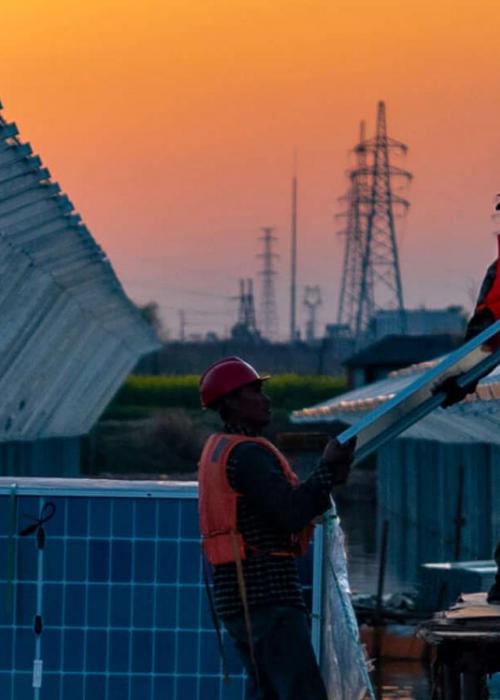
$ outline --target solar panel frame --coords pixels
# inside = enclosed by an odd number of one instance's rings
[[[56,504],[56,515],[46,525],[47,538],[44,552],[43,581],[39,584],[34,535],[24,538],[9,532],[7,524],[15,521],[8,516],[0,524],[0,601],[6,602],[8,542],[14,542],[16,563],[12,580],[13,617],[7,621],[4,605],[0,605],[0,646],[11,651],[0,659],[0,696],[8,700],[67,700],[71,691],[76,697],[109,700],[171,700],[211,698],[243,700],[245,687],[243,670],[231,642],[224,633],[231,674],[230,684],[223,682],[215,635],[209,615],[200,563],[196,484],[77,480],[0,478],[0,510],[7,514],[16,502],[15,533],[31,521],[22,515],[35,517],[48,500]],[[33,626],[37,589],[41,586],[44,626],[41,638],[41,655],[44,662],[42,685],[36,697],[31,686],[35,645]],[[314,550],[300,566],[310,600],[319,601],[320,572],[314,571],[313,562],[318,560],[317,537]]]

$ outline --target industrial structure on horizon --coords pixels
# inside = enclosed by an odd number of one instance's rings
[[[270,340],[277,339],[279,323],[276,302],[274,278],[276,274],[274,267],[274,261],[277,257],[273,250],[273,244],[276,240],[272,227],[262,227],[263,234],[259,240],[263,242],[263,252],[256,256],[262,260],[262,268],[259,273],[262,279],[261,313],[260,320],[260,325],[264,336]]]
[[[397,317],[397,333],[406,334],[406,319],[395,224],[395,208],[409,208],[409,201],[395,193],[392,182],[395,178],[409,180],[412,176],[409,172],[390,163],[389,151],[393,150],[406,153],[406,145],[388,136],[387,129],[385,103],[381,101],[378,105],[375,138],[366,139],[364,122],[361,123],[360,138],[354,149],[357,164],[349,173],[350,187],[346,198],[349,207],[343,215],[346,219],[346,226],[341,233],[345,236],[345,250],[337,319],[337,323],[348,326],[357,349],[373,340],[370,322],[380,310],[393,310]]]
[[[367,138],[365,124],[361,122],[359,140],[354,147],[355,165],[349,172],[349,191],[339,200],[347,204],[346,210],[337,216],[345,218],[345,225],[341,233],[344,238],[344,255],[336,322],[328,322],[321,331],[318,317],[319,307],[326,307],[325,316],[331,308],[317,283],[298,285],[298,183],[295,161],[291,181],[289,299],[289,334],[285,342],[283,338],[284,323],[279,314],[276,299],[277,260],[275,228],[268,226],[262,228],[258,239],[261,249],[257,257],[263,263],[257,273],[261,281],[257,290],[259,297],[255,302],[253,279],[240,280],[239,296],[233,298],[239,304],[223,335],[213,333],[183,336],[183,340],[192,343],[189,372],[198,366],[195,344],[212,346],[201,353],[216,351],[213,344],[247,344],[256,354],[261,344],[264,360],[287,371],[340,371],[346,360],[364,348],[391,336],[398,347],[397,337],[405,347],[427,336],[446,336],[450,348],[464,336],[467,312],[460,306],[434,309],[405,307],[396,228],[398,214],[409,209],[409,202],[401,193],[400,182],[409,183],[412,173],[391,163],[392,153],[407,154],[407,145],[388,136],[385,102],[380,101],[377,106],[375,136]],[[302,293],[303,323],[299,325],[297,317],[297,296]],[[284,362],[269,360],[273,352],[283,356],[284,346],[288,346]],[[313,356],[305,360],[305,345],[310,346]],[[183,364],[176,361],[173,371],[179,371]]]
[[[407,153],[407,145],[388,136],[385,102],[380,101],[377,106],[375,137],[367,138],[365,131],[365,122],[361,122],[359,141],[353,149],[356,161],[353,169],[349,171],[349,191],[340,201],[347,203],[346,211],[339,214],[346,222],[342,232],[345,242],[336,324],[330,323],[324,334],[318,332],[317,309],[323,301],[317,284],[302,286],[303,306],[306,312],[305,323],[302,334],[297,318],[298,270],[298,228],[297,224],[298,192],[298,179],[294,162],[291,186],[289,319],[290,323],[288,341],[293,344],[305,338],[308,343],[341,335],[346,347],[357,350],[375,341],[385,334],[420,334],[430,332],[424,327],[432,325],[424,310],[409,310],[405,308],[396,229],[398,210],[407,211],[410,202],[399,193],[401,188],[395,185],[396,181],[409,181],[412,177],[411,173],[391,163],[390,152]],[[275,241],[274,227],[262,227],[261,251],[257,256],[263,264],[257,273],[261,280],[257,318],[248,305],[249,298],[253,309],[253,294],[249,286],[240,292],[236,323],[231,328],[231,335],[275,342],[279,340],[279,329],[284,327],[279,317],[276,299]],[[438,310],[446,317],[447,328],[440,326],[434,311],[439,332],[459,333],[456,320],[452,320],[447,310]]]

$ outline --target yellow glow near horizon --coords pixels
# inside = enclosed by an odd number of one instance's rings
[[[332,216],[336,198],[346,186],[344,173],[361,118],[368,118],[371,133],[377,99],[387,100],[390,133],[410,145],[409,166],[416,176],[411,195],[413,206],[404,243],[411,302],[438,303],[438,284],[421,280],[439,274],[438,256],[448,256],[447,280],[468,270],[477,278],[490,254],[488,208],[492,195],[500,189],[498,128],[500,56],[498,37],[500,6],[494,1],[366,0],[147,0],[138,4],[115,0],[27,0],[2,7],[1,94],[7,118],[13,118],[70,194],[97,237],[127,276],[140,269],[137,254],[145,244],[176,260],[174,274],[185,259],[188,281],[191,267],[221,269],[220,259],[248,259],[256,253],[251,232],[235,244],[233,231],[251,231],[268,222],[288,226],[288,181],[292,149],[299,147],[301,174],[301,225],[309,231],[302,259],[304,275],[315,275],[335,292],[338,280],[332,272],[342,253],[333,236]],[[451,303],[457,292],[453,282],[442,300]],[[214,231],[221,231],[218,254],[212,240]],[[425,251],[435,245],[434,269]],[[323,245],[327,252],[318,259],[313,252]]]

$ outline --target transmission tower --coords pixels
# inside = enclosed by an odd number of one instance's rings
[[[408,171],[390,165],[389,156],[390,149],[406,153],[407,149],[406,145],[387,136],[385,102],[378,102],[376,134],[374,139],[366,143],[367,152],[372,154],[372,163],[365,168],[366,174],[370,179],[370,190],[367,194],[368,214],[366,236],[361,264],[361,286],[356,325],[356,337],[358,344],[363,334],[367,334],[370,321],[379,309],[395,309],[398,313],[400,333],[406,333],[406,324],[401,277],[395,227],[394,206],[400,206],[407,210],[409,202],[394,192],[391,186],[391,179],[400,178],[410,180],[412,176]]]
[[[393,182],[400,179],[411,180],[411,173],[390,164],[389,155],[390,150],[406,153],[407,149],[405,144],[387,136],[385,102],[378,102],[376,132],[373,139],[362,138],[354,150],[357,157],[356,168],[350,172],[350,181],[348,224],[346,230],[346,249],[338,318],[351,326],[357,347],[370,340],[370,322],[380,310],[394,309],[397,317],[396,332],[406,333],[406,322],[395,226],[395,208],[407,209],[410,203],[393,189]]]
[[[350,183],[349,190],[346,196],[340,198],[340,202],[347,202],[347,211],[337,216],[347,219],[345,228],[337,233],[345,238],[344,257],[337,320],[338,326],[344,326],[349,329],[351,336],[355,334],[357,318],[357,312],[361,289],[361,265],[366,237],[367,205],[366,206],[368,180],[366,172],[367,162],[367,155],[365,141],[365,122],[361,121],[359,141],[353,150],[356,158],[356,168],[349,172]]]
[[[303,303],[308,311],[308,318],[306,324],[306,340],[310,342],[314,341],[316,334],[316,323],[318,307],[322,304],[321,291],[320,286],[305,286]]]
[[[273,242],[277,240],[272,234],[274,229],[271,227],[262,227],[263,235],[259,240],[263,241],[264,252],[257,256],[262,259],[263,266],[260,272],[262,279],[262,290],[261,313],[260,327],[264,336],[271,340],[276,339],[278,332],[278,317],[276,304],[274,280],[276,273],[273,267],[273,262],[278,256],[273,252],[272,248]]]

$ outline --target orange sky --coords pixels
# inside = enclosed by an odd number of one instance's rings
[[[386,100],[390,133],[411,147],[405,164],[416,176],[409,193],[412,205],[400,242],[406,305],[470,304],[470,291],[495,253],[490,216],[494,194],[500,190],[500,6],[491,0],[252,0],[142,0],[141,4],[122,0],[25,0],[2,8],[1,93],[6,118],[14,120],[68,194],[99,243],[107,251],[129,294],[137,301],[158,300],[170,331],[178,333],[177,309],[186,308],[190,332],[229,325],[222,312],[235,307],[214,295],[234,295],[239,276],[255,276],[258,227],[276,225],[280,258],[277,282],[283,335],[288,330],[288,290],[289,184],[293,147],[299,148],[300,228],[299,284],[321,284],[323,292],[322,322],[335,321],[342,247],[333,217],[340,209],[335,199],[346,190],[345,173],[361,117],[373,132],[377,100]],[[194,295],[192,290],[208,290],[214,297]]]

